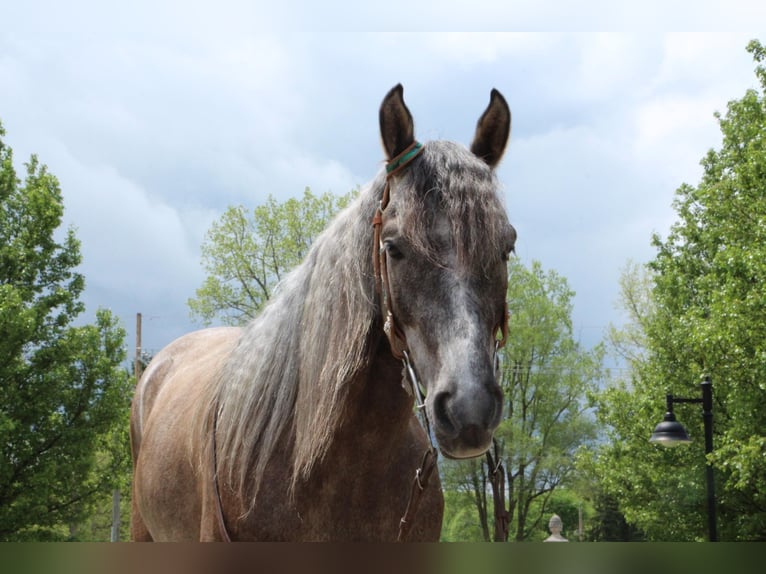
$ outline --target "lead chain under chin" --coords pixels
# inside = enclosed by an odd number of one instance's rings
[[[427,434],[431,449],[436,453],[435,447],[433,443],[429,419],[425,403],[425,394],[416,374],[411,362],[408,351],[406,349],[402,350],[403,357],[402,361],[405,368],[406,378],[409,379],[410,385],[409,389],[404,385],[406,391],[414,397],[416,410],[423,426]]]

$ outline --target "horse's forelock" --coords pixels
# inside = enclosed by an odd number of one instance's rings
[[[415,160],[402,177],[400,183],[392,193],[397,195],[396,206],[403,219],[402,231],[410,242],[418,249],[427,254],[434,252],[431,233],[436,215],[440,214],[447,218],[450,226],[454,245],[457,251],[458,264],[465,268],[470,261],[473,269],[494,265],[508,246],[509,225],[503,203],[497,192],[498,184],[494,171],[486,164],[460,145],[445,141],[427,142],[422,157]]]

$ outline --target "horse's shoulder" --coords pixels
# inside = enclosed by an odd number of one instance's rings
[[[183,335],[169,344],[153,357],[136,387],[134,397],[134,414],[140,422],[152,409],[157,397],[164,386],[179,375],[184,378],[183,371],[191,367],[197,369],[208,361],[218,363],[221,356],[225,356],[238,340],[241,329],[233,327],[215,327],[196,331]]]

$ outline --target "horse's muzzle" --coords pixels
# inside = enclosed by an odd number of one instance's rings
[[[472,458],[484,454],[491,444],[494,432],[500,422],[502,413],[502,391],[493,379],[482,384],[478,390],[462,389],[456,392],[444,391],[436,392],[430,407],[434,434],[441,451],[446,457],[455,459]]]

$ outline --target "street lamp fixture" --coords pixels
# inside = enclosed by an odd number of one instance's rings
[[[673,404],[677,399],[671,394],[666,394],[667,405],[667,409],[662,422],[657,425],[649,441],[667,447],[674,447],[692,442],[692,441],[683,425],[677,421],[673,409]]]
[[[713,451],[712,440],[713,436],[712,429],[712,384],[709,376],[705,376],[700,384],[702,398],[680,398],[670,394],[666,395],[667,408],[662,422],[657,425],[649,441],[667,447],[673,447],[690,443],[692,441],[682,424],[677,421],[673,409],[673,404],[686,403],[695,403],[702,404],[705,442],[705,452],[707,456]],[[709,541],[717,541],[713,470],[712,465],[706,459],[706,473]]]

